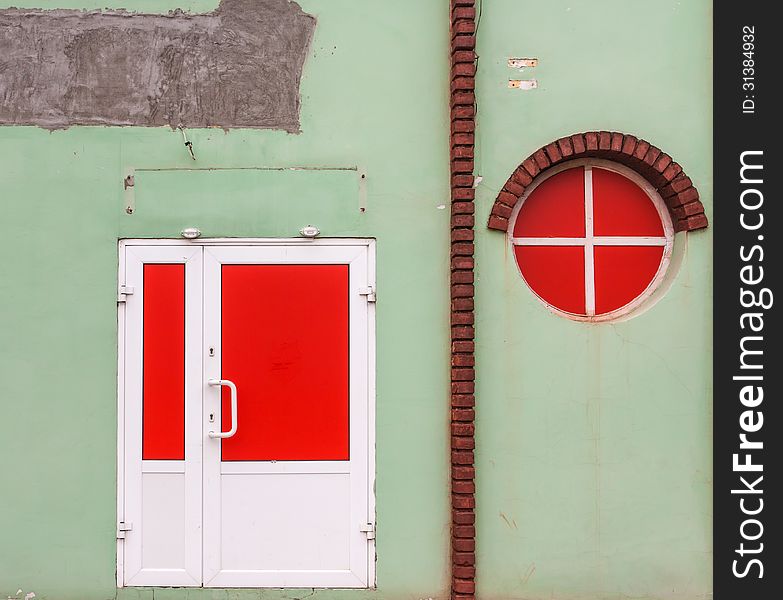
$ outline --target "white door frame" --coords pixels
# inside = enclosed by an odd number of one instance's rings
[[[138,252],[142,247],[165,246],[180,254],[188,247],[195,248],[205,246],[284,246],[295,247],[322,246],[363,246],[367,248],[367,283],[375,288],[375,239],[334,239],[224,238],[204,238],[193,240],[165,239],[128,239],[119,241],[119,285],[123,286],[127,280],[126,258],[129,252]],[[128,357],[126,351],[129,333],[126,329],[128,310],[126,302],[120,301],[118,305],[118,389],[117,520],[118,524],[124,521],[127,467],[125,463],[126,447],[125,433],[126,423],[126,401],[127,386],[126,369]],[[367,303],[367,414],[367,514],[373,527],[375,522],[375,397],[376,390],[375,353],[375,303]],[[128,566],[124,539],[118,531],[117,550],[117,587],[129,585],[195,585],[191,583],[154,583],[144,584],[133,579],[125,581],[124,573]],[[375,536],[370,536],[367,547],[367,579],[363,587],[375,587]]]
[[[367,505],[369,468],[366,452],[353,450],[348,461],[294,461],[268,462],[245,461],[221,463],[220,453],[221,439],[207,439],[204,444],[204,567],[203,578],[205,587],[367,587],[369,581],[366,554],[368,539],[361,527],[372,521]],[[345,477],[351,484],[350,501],[349,564],[337,570],[270,570],[238,568],[221,564],[221,545],[229,539],[221,533],[221,519],[231,519],[231,513],[222,508],[222,495],[228,482],[262,482],[265,477],[289,479],[281,474],[299,473],[301,478]],[[347,264],[350,273],[348,295],[350,317],[350,399],[350,449],[369,448],[366,410],[368,326],[367,311],[371,304],[361,294],[362,288],[368,287],[367,274],[368,253],[365,247],[337,245],[321,246],[316,254],[312,252],[312,246],[230,246],[206,247],[204,254],[204,339],[207,346],[214,348],[214,356],[208,356],[205,349],[204,380],[222,379],[221,366],[221,268],[223,264],[284,265],[306,264],[311,265]],[[207,423],[208,413],[220,410],[220,391],[214,388],[205,391],[204,412],[205,430],[216,425]],[[241,424],[242,390],[239,386],[240,406],[238,419]],[[286,529],[274,531],[278,539],[286,535]],[[272,502],[267,508],[275,510],[280,506]],[[273,522],[268,525],[274,530],[277,524]],[[328,501],[324,498],[315,504]]]
[[[127,248],[121,255],[124,282],[133,282],[133,303],[120,302],[122,341],[120,352],[121,407],[117,419],[123,424],[118,440],[118,467],[122,474],[117,483],[123,486],[117,500],[123,505],[117,523],[125,522],[124,515],[140,515],[142,510],[142,479],[182,475],[183,537],[184,556],[181,564],[167,568],[144,568],[142,542],[147,535],[137,517],[136,529],[124,535],[118,531],[118,558],[122,557],[123,571],[118,570],[118,580],[123,579],[122,585],[200,586],[202,576],[201,551],[202,506],[201,502],[202,470],[201,439],[194,433],[201,428],[201,392],[196,385],[201,376],[202,300],[203,253],[198,249],[179,246],[149,248],[141,247]],[[144,267],[146,263],[165,264],[184,264],[185,272],[185,397],[185,452],[183,461],[142,460],[142,419],[143,327]],[[136,434],[125,438],[124,433],[129,429]],[[125,397],[132,398],[136,401],[125,403]],[[156,489],[150,480],[147,489]],[[124,546],[120,555],[119,546]]]

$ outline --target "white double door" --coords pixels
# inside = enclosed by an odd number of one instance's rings
[[[366,241],[324,241],[297,243],[271,241],[254,245],[127,241],[120,247],[120,391],[118,535],[118,584],[126,586],[287,587],[369,587],[372,583],[373,560],[372,435],[372,245]]]

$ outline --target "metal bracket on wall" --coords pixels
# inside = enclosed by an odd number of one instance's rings
[[[512,89],[529,90],[535,89],[539,86],[536,79],[532,79],[530,80],[509,80],[508,87]]]
[[[538,58],[512,58],[514,57],[508,59],[508,67],[517,69],[521,70],[525,68],[532,68],[538,65]]]
[[[125,214],[132,215],[135,209],[135,194],[134,190],[135,186],[135,169],[131,168],[126,168],[123,176],[124,204]]]
[[[508,59],[507,66],[510,68],[519,70],[521,72],[528,68],[535,68],[538,64],[538,58],[520,58],[512,57]],[[530,90],[538,88],[538,83],[536,79],[519,80],[509,80],[508,85],[510,89]]]
[[[367,208],[367,174],[365,169],[361,167],[357,167],[357,170],[359,178],[358,184],[359,190],[359,208],[360,212],[365,212]]]

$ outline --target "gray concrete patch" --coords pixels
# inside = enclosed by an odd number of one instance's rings
[[[290,0],[223,0],[216,11],[193,15],[177,11],[164,15],[142,14],[120,11],[97,11],[18,9],[0,9],[0,125],[34,125],[54,129],[77,125],[111,125],[268,128],[299,132],[299,82],[316,21]]]

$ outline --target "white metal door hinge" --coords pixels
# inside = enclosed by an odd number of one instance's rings
[[[366,286],[368,287],[363,287],[359,289],[359,294],[366,297],[368,302],[376,302],[376,297],[377,299],[375,288],[372,286]]]
[[[368,540],[372,540],[375,539],[375,525],[371,523],[368,523],[360,525],[360,531],[366,534]]]
[[[126,539],[126,532],[131,531],[132,529],[132,523],[128,522],[120,521],[117,527],[117,539]]]
[[[133,287],[123,285],[119,287],[117,301],[120,302],[126,302],[128,296],[134,294],[135,288]]]

